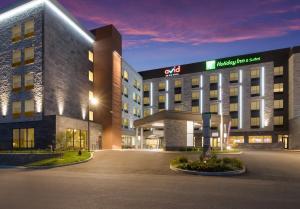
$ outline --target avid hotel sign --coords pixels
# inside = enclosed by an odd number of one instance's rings
[[[255,56],[251,57],[237,58],[233,58],[217,60],[206,61],[206,70],[213,70],[223,68],[228,68],[237,66],[242,65],[252,64],[257,63],[261,61],[261,57],[259,56]]]
[[[166,77],[169,77],[179,75],[181,71],[181,66],[174,66],[173,68],[169,69],[165,69],[165,70],[164,72]]]

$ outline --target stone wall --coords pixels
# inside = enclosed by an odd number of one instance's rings
[[[177,150],[179,149],[187,146],[187,123],[186,121],[176,120],[164,120],[165,127],[164,130],[164,137],[165,139],[163,147],[167,150]]]

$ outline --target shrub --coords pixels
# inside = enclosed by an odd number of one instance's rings
[[[176,165],[181,164],[188,163],[188,159],[186,157],[180,156],[175,159],[171,161],[171,165]]]

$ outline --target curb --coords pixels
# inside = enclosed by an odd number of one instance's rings
[[[70,166],[79,164],[88,162],[89,161],[93,159],[94,157],[94,152],[91,152],[91,154],[90,158],[87,159],[83,161],[72,163],[60,165],[50,166],[0,166],[0,169],[48,169],[60,167]]]
[[[180,169],[174,166],[170,165],[170,169],[176,172],[178,172],[188,174],[194,175],[209,176],[238,176],[243,174],[246,173],[246,167],[244,166],[242,170],[233,171],[219,172],[208,172],[196,171]]]

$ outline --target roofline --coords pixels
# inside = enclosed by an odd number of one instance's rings
[[[68,24],[73,28],[90,43],[94,43],[95,42],[95,38],[92,33],[91,33],[79,24],[77,20],[61,5],[55,0],[33,0],[29,1],[26,1],[0,14],[0,22],[13,17],[13,16],[18,15],[22,13],[27,11],[29,9],[39,6],[43,4],[47,6],[59,16]]]

